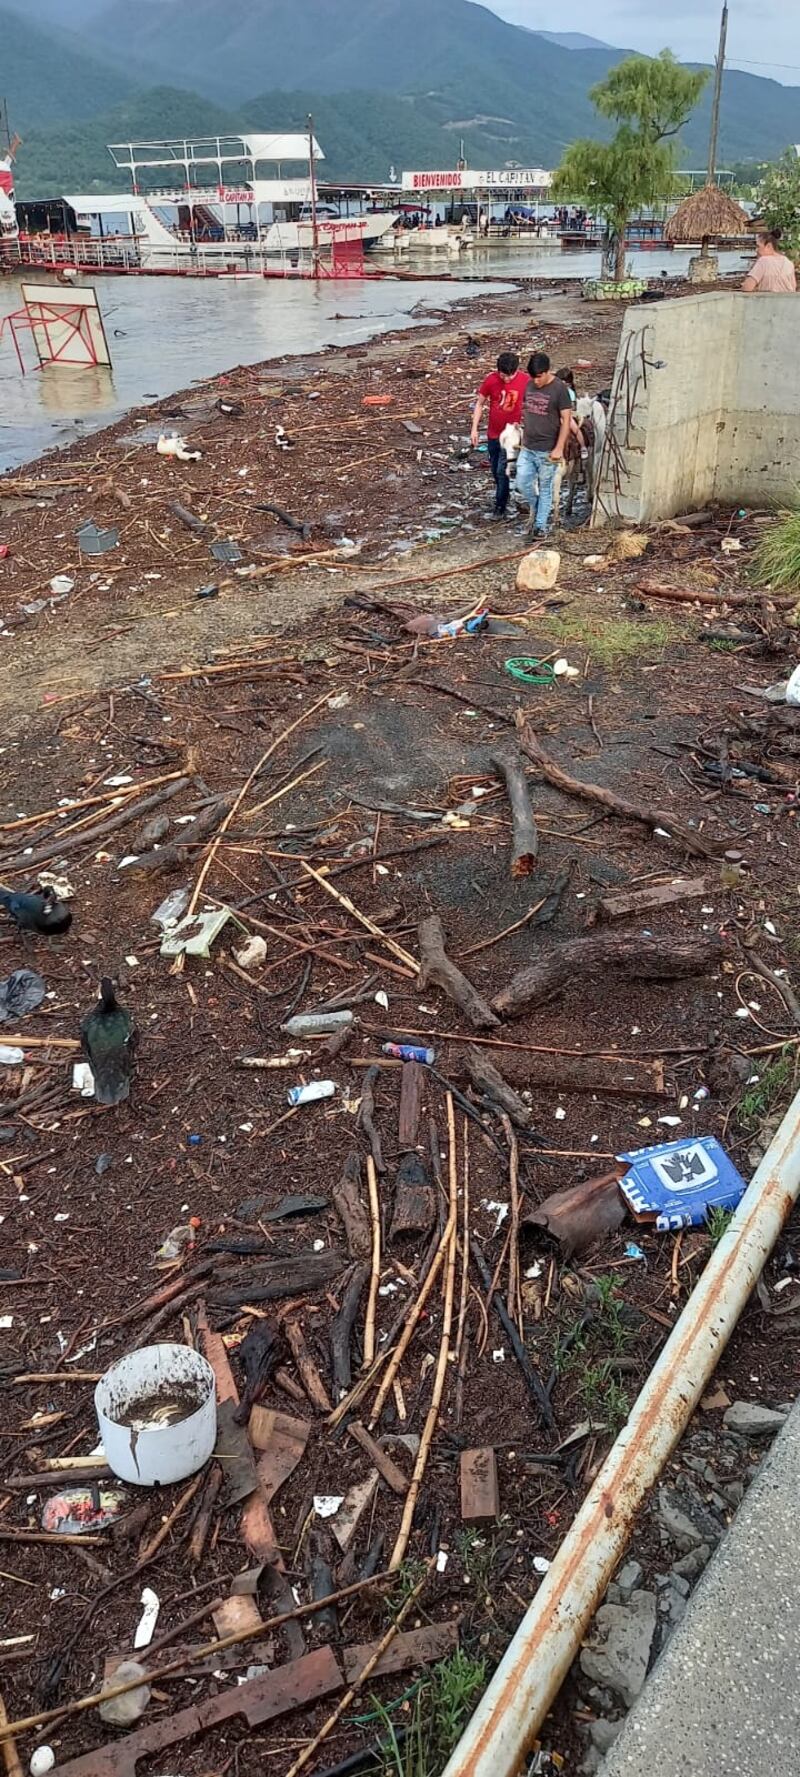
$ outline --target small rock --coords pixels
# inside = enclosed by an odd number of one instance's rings
[[[619,1594],[621,1602],[628,1602],[633,1592],[640,1587],[643,1576],[643,1570],[640,1564],[634,1560],[630,1560],[616,1573],[614,1583]]]
[[[592,1642],[583,1648],[580,1655],[580,1667],[587,1676],[607,1686],[629,1707],[642,1690],[646,1676],[657,1622],[656,1601],[651,1592],[635,1591],[627,1607],[610,1604],[601,1606],[595,1618]]]
[[[607,1751],[618,1737],[623,1725],[621,1721],[612,1721],[602,1718],[598,1718],[588,1724],[589,1737],[593,1745],[603,1754]]]
[[[671,1570],[672,1575],[691,1581],[700,1576],[711,1557],[712,1549],[708,1544],[703,1543],[689,1551],[674,1564]]]
[[[113,1726],[128,1727],[141,1718],[147,1707],[151,1696],[150,1687],[145,1681],[137,1688],[118,1697],[113,1697],[99,1705],[98,1713],[103,1721]],[[136,1661],[128,1660],[121,1662],[105,1682],[103,1689],[110,1690],[136,1679],[146,1680],[146,1669]]]
[[[687,1454],[681,1458],[684,1467],[690,1469],[709,1485],[714,1486],[717,1478],[715,1471],[703,1458]]]
[[[597,1748],[590,1746],[587,1750],[580,1767],[582,1777],[595,1777],[595,1774],[599,1772],[602,1761],[602,1755]]]
[[[701,1409],[707,1412],[718,1411],[730,1406],[730,1397],[722,1386],[718,1385],[717,1387],[703,1396],[700,1402]]]
[[[519,564],[516,580],[516,587],[519,592],[530,593],[549,590],[556,584],[560,567],[561,557],[558,550],[535,550],[524,556]]]
[[[736,1400],[724,1415],[723,1423],[725,1430],[746,1437],[773,1436],[780,1430],[785,1423],[787,1417],[786,1413],[760,1404]]]
[[[659,1491],[657,1509],[659,1520],[668,1539],[674,1542],[681,1551],[686,1552],[706,1542],[714,1546],[720,1539],[725,1528],[724,1522],[705,1506],[694,1493],[686,1489],[662,1487]]]
[[[722,1490],[729,1504],[736,1508],[741,1502],[745,1493],[745,1486],[743,1482],[738,1479],[729,1483],[725,1484]]]

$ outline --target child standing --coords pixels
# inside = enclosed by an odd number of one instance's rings
[[[473,413],[471,441],[473,449],[478,445],[480,426],[484,411],[488,404],[487,444],[489,460],[495,484],[495,498],[492,518],[496,521],[502,519],[507,509],[510,491],[505,450],[501,448],[500,437],[508,423],[521,423],[523,399],[528,382],[528,375],[519,369],[519,356],[511,351],[505,351],[498,356],[496,370],[487,376],[480,386]]]

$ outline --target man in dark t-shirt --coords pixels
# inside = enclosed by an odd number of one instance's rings
[[[510,490],[506,458],[500,440],[507,424],[521,422],[523,397],[528,383],[527,374],[519,370],[519,359],[516,353],[506,350],[498,357],[496,370],[488,375],[480,385],[473,414],[471,441],[473,449],[478,445],[480,425],[484,410],[488,403],[487,449],[496,489],[493,517],[501,520],[507,508]]]
[[[569,388],[551,372],[549,356],[540,352],[533,354],[528,364],[529,380],[523,400],[523,447],[518,458],[516,488],[517,494],[530,508],[529,533],[538,536],[545,536],[551,527],[554,481],[558,465],[562,461],[569,432],[572,404]]]

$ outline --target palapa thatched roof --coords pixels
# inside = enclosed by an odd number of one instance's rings
[[[691,244],[707,238],[715,240],[742,236],[750,231],[751,224],[744,210],[716,185],[706,184],[703,188],[682,200],[665,225],[665,239],[678,244]]]

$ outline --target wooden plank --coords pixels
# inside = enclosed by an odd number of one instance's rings
[[[445,1622],[398,1634],[373,1671],[373,1677],[397,1673],[416,1666],[434,1663],[450,1654],[458,1644],[458,1627],[456,1622]],[[378,1642],[356,1645],[345,1649],[342,1657],[348,1684],[354,1684],[377,1648]]]
[[[350,1488],[336,1516],[330,1520],[330,1527],[342,1551],[346,1553],[364,1513],[371,1502],[379,1478],[377,1471],[373,1470],[365,1479]]]
[[[283,1325],[287,1342],[291,1349],[295,1364],[309,1400],[318,1412],[325,1414],[331,1413],[333,1405],[329,1398],[321,1375],[308,1347],[299,1322],[286,1320]]]
[[[461,1515],[463,1523],[478,1524],[494,1520],[499,1516],[499,1487],[495,1451],[490,1447],[464,1450],[461,1455]]]
[[[417,1142],[423,1079],[423,1071],[419,1062],[409,1061],[402,1066],[398,1135],[398,1151],[402,1153],[414,1148]]]
[[[715,892],[713,881],[707,877],[679,878],[637,891],[612,893],[602,897],[599,902],[599,908],[605,918],[613,919],[641,914],[692,899],[696,899]]]
[[[348,1426],[349,1433],[359,1444],[368,1456],[379,1473],[393,1491],[400,1497],[404,1498],[408,1491],[409,1483],[401,1470],[373,1438],[366,1428],[360,1422],[353,1422]]]

